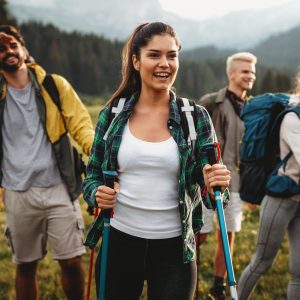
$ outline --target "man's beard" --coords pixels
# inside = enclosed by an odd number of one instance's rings
[[[17,54],[7,54],[0,62],[0,69],[4,70],[6,72],[12,73],[17,71],[19,69],[20,65],[20,56]],[[9,64],[5,63],[6,60],[10,58],[10,57],[14,57],[18,59],[18,62],[14,64]]]

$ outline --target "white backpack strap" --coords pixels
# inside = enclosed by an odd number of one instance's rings
[[[188,126],[189,130],[189,136],[188,141],[190,147],[191,145],[193,150],[194,148],[197,137],[197,135],[196,131],[193,117],[191,112],[194,111],[194,106],[189,104],[191,103],[189,101],[187,98],[182,98],[183,102],[183,106],[181,108],[182,112],[184,112],[185,113]]]
[[[118,115],[123,109],[126,99],[127,98],[120,98],[118,102],[118,106],[114,107],[112,107],[111,113],[114,114],[114,117],[111,122],[103,138],[103,140],[106,140],[108,135],[108,133],[114,121]]]

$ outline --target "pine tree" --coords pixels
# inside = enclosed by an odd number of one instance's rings
[[[16,21],[15,19],[10,13],[7,6],[7,1],[5,0],[0,0],[0,25],[5,25],[7,24],[16,26]]]

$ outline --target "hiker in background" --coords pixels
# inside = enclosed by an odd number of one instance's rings
[[[230,195],[230,201],[228,206],[225,210],[225,216],[229,242],[232,254],[233,250],[235,233],[241,230],[242,214],[243,203],[239,196],[239,178],[238,169],[240,148],[240,144],[244,128],[243,122],[240,117],[240,113],[244,105],[248,98],[247,94],[252,88],[256,78],[255,66],[257,59],[253,54],[246,52],[242,52],[231,55],[227,59],[227,68],[228,86],[215,93],[205,95],[199,100],[199,104],[204,106],[208,110],[215,128],[217,137],[221,147],[222,158],[224,163],[231,172]],[[225,287],[226,269],[221,237],[219,228],[217,231],[217,245],[214,260],[214,283],[209,294],[210,299],[226,299]],[[213,220],[214,212],[203,207],[204,223],[199,239],[201,245],[206,240],[207,234],[213,230]]]
[[[286,233],[288,233],[290,252],[289,258],[290,258],[289,266],[291,277],[288,287],[287,296],[288,300],[300,299],[300,220],[300,117],[300,70],[296,78],[297,84],[295,91],[295,95],[291,98],[290,104],[298,109],[285,113],[281,123],[279,133],[280,159],[288,158],[287,162],[278,171],[279,178],[286,176],[298,186],[298,192],[290,197],[284,196],[276,196],[273,192],[271,197],[267,188],[267,193],[262,202],[260,213],[260,223],[255,253],[252,258],[249,264],[243,271],[238,284],[238,294],[240,300],[244,300],[249,299],[254,290],[257,283],[261,276],[266,273],[273,263]],[[287,156],[290,152],[291,156]]]
[[[61,112],[42,85],[47,73],[37,64],[26,64],[27,53],[24,47],[24,39],[17,29],[8,25],[1,25],[0,30],[0,66],[1,156],[1,184],[4,188],[4,201],[7,219],[7,225],[6,234],[12,253],[13,260],[16,265],[16,299],[32,300],[38,298],[38,287],[36,277],[38,263],[47,253],[47,239],[51,247],[53,258],[59,262],[62,272],[62,286],[68,299],[83,299],[84,285],[84,275],[81,260],[81,256],[86,252],[83,243],[83,221],[78,200],[80,192],[80,185],[76,184],[72,153],[66,132],[69,132],[82,148],[85,153],[89,154],[93,142],[94,132],[90,117],[86,109],[69,83],[61,76],[53,75],[53,79],[59,92],[61,104]]]
[[[87,168],[87,176],[83,183],[83,192],[85,200],[92,205],[98,205],[102,210],[115,208],[111,222],[107,266],[106,299],[112,300],[127,299],[138,299],[142,292],[145,278],[148,284],[148,299],[192,300],[196,286],[196,272],[194,231],[199,231],[202,223],[201,202],[204,201],[208,207],[212,208],[210,199],[214,199],[213,186],[220,185],[223,191],[229,186],[230,173],[223,164],[207,165],[204,157],[201,153],[204,144],[216,141],[214,129],[207,111],[199,106],[195,106],[197,139],[195,146],[195,164],[181,129],[181,119],[176,95],[171,90],[179,68],[179,58],[180,42],[172,27],[161,22],[143,23],[134,29],[123,50],[123,76],[121,84],[100,113],[94,142]],[[110,122],[110,112],[118,98],[127,98],[124,107],[110,127],[106,141],[103,139]],[[118,182],[113,189],[104,186],[102,172],[107,170],[118,171]],[[98,283],[100,256],[98,255],[96,271],[96,283]],[[202,198],[198,193],[199,185],[203,193]],[[203,186],[207,186],[208,193],[204,193]],[[224,196],[227,203],[227,189]]]

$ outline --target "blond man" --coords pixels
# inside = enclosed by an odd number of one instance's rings
[[[251,90],[256,79],[256,71],[255,67],[257,59],[254,55],[248,52],[240,52],[227,57],[227,65],[226,69],[228,81],[228,85],[217,92],[205,95],[198,102],[207,108],[211,116],[221,148],[223,162],[231,172],[230,199],[228,207],[225,210],[225,216],[231,253],[233,253],[235,232],[241,231],[242,213],[243,203],[239,196],[239,181],[238,166],[240,158],[240,143],[244,129],[243,122],[240,117],[240,113],[244,105],[248,98],[248,92]],[[219,228],[217,228],[217,245],[214,260],[214,282],[213,286],[210,290],[209,298],[218,300],[226,299],[225,285],[226,269],[220,232]],[[206,240],[207,234],[213,230],[213,211],[209,211],[203,206],[204,216],[204,225],[201,231],[200,240],[202,244]]]

